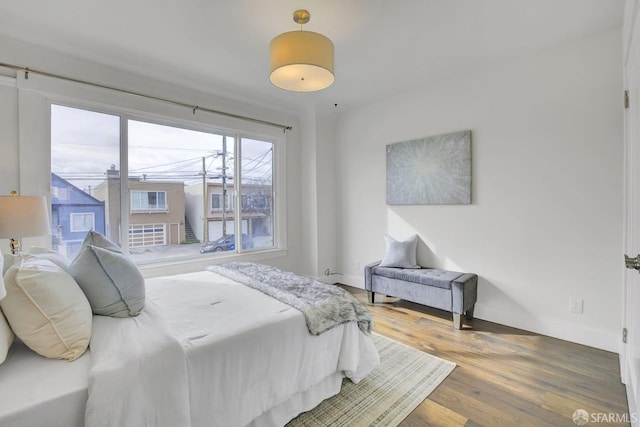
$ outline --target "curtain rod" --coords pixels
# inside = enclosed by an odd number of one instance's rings
[[[92,86],[115,91],[127,94],[163,102],[178,106],[190,108],[194,115],[198,110],[233,118],[265,125],[282,128],[283,132],[293,129],[291,126],[276,123],[240,115],[203,107],[196,105],[192,105],[178,101],[141,93],[83,80],[65,76],[47,72],[0,62],[0,67],[9,68],[19,72],[25,72],[25,79],[28,79],[29,74],[36,74],[68,81]]]

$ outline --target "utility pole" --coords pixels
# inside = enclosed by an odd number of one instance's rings
[[[208,243],[208,205],[207,207],[208,198],[206,170],[206,166],[205,162],[206,158],[204,155],[202,158],[202,169],[203,191],[203,243]]]

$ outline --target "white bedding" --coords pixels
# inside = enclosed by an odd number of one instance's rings
[[[88,351],[78,359],[73,362],[43,358],[17,339],[11,347],[7,358],[0,368],[0,426],[23,427],[45,426],[54,427],[82,426],[87,395],[87,386],[92,354]]]
[[[193,426],[243,426],[287,401],[299,392],[307,390],[330,376],[334,395],[339,389],[343,371],[356,383],[365,376],[379,361],[377,350],[369,337],[360,332],[356,323],[350,323],[317,336],[310,335],[303,316],[299,311],[260,292],[208,271],[147,280],[147,294],[158,306],[176,335],[183,339],[183,344],[187,350],[191,401],[191,421]],[[296,411],[285,420],[270,420],[280,426],[301,410]],[[214,277],[216,285],[211,284]]]
[[[172,335],[163,317],[152,301],[148,301],[142,312],[134,318],[116,318],[105,316],[95,316],[90,344],[93,357],[89,378],[85,422],[85,427],[140,426],[173,427],[190,425],[189,391],[186,359],[181,343]]]
[[[344,372],[357,383],[379,362],[378,354],[370,338],[361,332],[355,323],[343,325],[318,336],[310,336],[303,316],[300,312],[262,293],[208,271],[150,279],[146,283],[149,304],[143,315],[121,324],[116,319],[102,318],[94,323],[91,352],[72,363],[44,359],[25,349],[26,359],[37,359],[40,377],[31,375],[29,367],[11,357],[0,368],[0,425],[32,426],[37,425],[81,426],[86,402],[86,425],[160,425],[161,418],[176,425],[209,426],[281,426],[299,413],[314,407],[322,400],[338,392]],[[50,377],[60,380],[50,392],[33,394]],[[65,423],[57,425],[48,414],[58,414]],[[24,382],[18,395],[10,388]],[[117,356],[124,349],[129,353],[122,359]],[[19,400],[27,398],[28,404],[18,404]],[[108,333],[115,326],[117,333]],[[169,413],[175,418],[164,418]]]

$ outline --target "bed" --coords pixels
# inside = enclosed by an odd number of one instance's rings
[[[94,316],[89,350],[73,362],[49,359],[39,356],[16,339],[0,369],[0,425],[23,426],[135,426],[139,425],[172,426],[282,426],[300,413],[311,409],[325,399],[339,392],[344,376],[357,383],[379,363],[378,353],[370,337],[358,321],[346,321],[323,329],[321,333],[311,333],[308,317],[301,311],[256,289],[215,271],[204,271],[146,280],[146,305],[136,317],[121,318]]]

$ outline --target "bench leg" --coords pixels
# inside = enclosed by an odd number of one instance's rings
[[[369,303],[374,303],[375,296],[375,292],[370,292],[369,291],[368,296]]]
[[[462,315],[457,313],[453,313],[453,324],[455,329],[461,330],[463,326],[463,324]]]
[[[474,307],[476,306],[472,306],[472,307],[466,310],[465,314],[465,318],[468,320],[472,320],[474,315]]]

